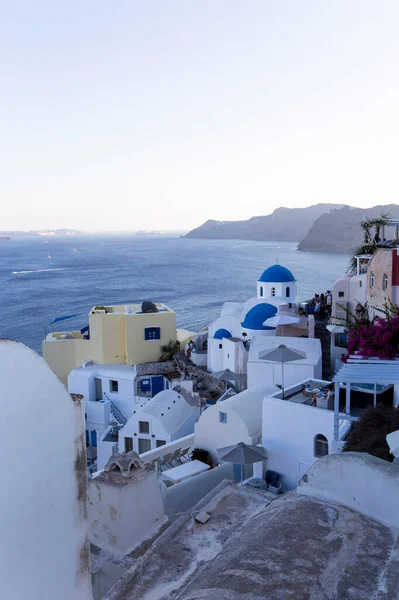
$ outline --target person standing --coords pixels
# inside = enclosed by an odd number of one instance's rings
[[[318,294],[315,294],[315,298],[314,313],[315,321],[319,321],[320,319],[320,311],[321,307],[320,298]]]
[[[329,319],[331,317],[332,313],[332,295],[330,290],[327,290],[326,295],[326,311],[327,319]]]
[[[326,299],[324,293],[322,293],[320,297],[320,311],[319,316],[321,321],[323,321],[325,320],[326,308]]]

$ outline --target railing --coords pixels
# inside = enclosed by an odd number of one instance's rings
[[[119,423],[119,424],[124,425],[126,424],[127,420],[120,411],[114,404],[110,399],[104,391],[104,395],[106,399],[110,402],[112,408],[112,412],[114,416]]]
[[[141,454],[140,455],[140,459],[146,464],[150,462],[161,458],[171,453],[180,449],[184,449],[192,447],[194,444],[194,434],[190,434],[172,442],[163,445],[159,447]]]

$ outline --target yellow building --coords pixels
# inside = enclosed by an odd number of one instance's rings
[[[176,332],[176,316],[175,312],[163,304],[155,304],[146,301],[142,305],[136,304],[94,307],[89,314],[89,326],[82,331],[56,332],[49,333],[45,338],[42,344],[42,355],[53,370],[63,382],[67,382],[67,377],[71,370],[81,365],[84,361],[89,360],[97,364],[116,364],[124,363],[128,365],[158,361],[160,357],[160,347],[171,341],[179,341],[182,348],[192,334],[188,331],[186,337],[180,330]]]

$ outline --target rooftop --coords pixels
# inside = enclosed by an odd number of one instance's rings
[[[381,523],[343,506],[298,495],[295,491],[273,498],[267,493],[244,486],[238,488],[230,483],[201,508],[212,516],[206,524],[197,524],[191,515],[181,519],[168,528],[146,554],[146,561],[136,560],[133,566],[105,597],[104,600],[190,600],[255,600],[263,598],[269,600],[323,598],[348,598],[390,600],[397,597],[399,586],[396,555],[398,551],[397,533]]]
[[[123,314],[127,315],[134,314],[156,314],[160,312],[167,312],[171,313],[175,312],[162,303],[156,303],[157,312],[151,313],[143,313],[141,303],[132,303],[124,305],[95,306],[90,310],[91,314]]]

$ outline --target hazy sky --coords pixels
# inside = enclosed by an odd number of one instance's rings
[[[207,219],[239,219],[270,212],[278,206],[305,206],[319,202],[343,202],[362,207],[398,201],[399,118],[399,0],[99,0],[0,0],[0,166],[1,198],[0,229],[71,227],[86,230],[184,229],[197,226]]]

